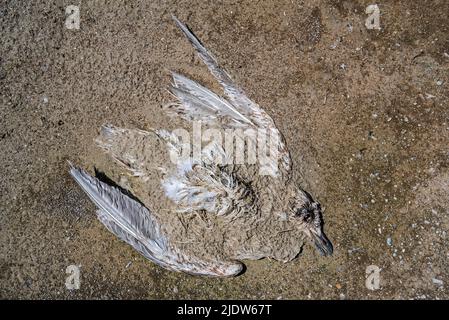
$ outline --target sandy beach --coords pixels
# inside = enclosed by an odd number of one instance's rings
[[[449,1],[383,1],[377,3],[380,10],[380,30],[366,28],[366,8],[371,2],[363,0],[275,1],[115,1],[2,1],[0,5],[0,259],[0,298],[65,299],[449,299]],[[232,77],[273,119],[285,137],[294,165],[294,179],[317,198],[324,208],[325,231],[334,246],[333,257],[322,257],[307,243],[297,259],[286,264],[268,259],[246,262],[246,272],[238,277],[222,279],[197,277],[168,271],[152,263],[110,233],[95,217],[95,207],[69,175],[67,159],[93,172],[95,167],[107,170],[113,163],[93,144],[101,125],[107,123],[130,128],[160,128],[177,126],[162,112],[162,106],[173,99],[167,91],[171,70],[182,73],[220,92],[219,87],[171,19],[172,13],[184,21],[209,48]],[[70,290],[66,288],[67,266],[80,267],[80,289]],[[78,6],[80,14],[79,29],[68,29],[66,9],[69,5]],[[366,285],[371,265],[379,271],[379,286]]]

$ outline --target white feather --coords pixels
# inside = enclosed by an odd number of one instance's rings
[[[147,258],[157,264],[170,270],[186,272],[192,274],[210,276],[231,276],[236,275],[241,272],[243,265],[238,262],[230,262],[208,261],[200,260],[194,257],[187,257],[169,242],[155,218],[151,214],[149,210],[138,202],[122,193],[119,189],[109,185],[91,176],[85,171],[71,165],[70,173],[75,180],[98,207],[97,214],[100,221],[113,233],[121,239],[129,244]]]
[[[279,159],[283,169],[282,175],[288,179],[291,173],[291,159],[282,137],[273,120],[263,109],[250,99],[246,95],[243,90],[236,86],[226,71],[219,66],[215,57],[208,51],[194,34],[181,22],[173,15],[173,19],[195,49],[198,55],[202,60],[221,85],[230,102],[220,98],[212,93],[215,97],[210,97],[210,103],[216,102],[215,96],[227,103],[224,109],[229,109],[229,104],[236,113],[231,124],[221,122],[222,127],[231,127],[239,125],[242,119],[237,116],[240,115],[251,122],[243,123],[248,127],[251,125],[259,129],[264,129],[278,136],[277,159],[272,163],[268,165],[269,169],[273,176],[277,176],[277,165]],[[205,91],[211,92],[209,90],[182,76],[174,74],[175,84],[184,87],[194,93],[193,96],[201,96],[206,94]],[[182,110],[185,114],[189,114],[191,118],[195,118],[194,111],[186,107],[186,110]],[[205,119],[211,119],[210,111],[208,117]],[[218,109],[222,105],[216,105]]]
[[[221,116],[226,115],[233,119],[240,121],[249,125],[253,125],[252,121],[237,110],[235,106],[211,91],[186,77],[176,73],[172,73],[174,81],[175,87],[172,89],[174,94],[185,104],[190,107],[195,106],[200,108],[205,112],[211,114],[215,113]]]
[[[177,25],[182,31],[196,50],[199,56],[207,66],[210,71],[217,79],[222,86],[226,95],[228,96],[233,104],[243,112],[247,113],[260,111],[258,106],[248,98],[242,90],[236,86],[226,71],[219,66],[215,57],[210,53],[208,51],[194,34],[180,21],[175,16],[171,16]]]

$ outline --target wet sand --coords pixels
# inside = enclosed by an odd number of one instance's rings
[[[213,4],[200,1],[143,1],[125,5],[106,1],[83,1],[80,7],[81,21],[79,31],[65,28],[65,6],[76,3],[60,0],[50,4],[3,2],[0,8],[0,151],[0,298],[83,299],[87,298],[190,299],[210,298],[275,299],[425,299],[448,298],[449,266],[448,232],[449,218],[449,1],[387,1],[379,3],[381,30],[367,30],[365,25],[367,1],[289,1],[218,1]],[[69,176],[66,159],[92,170],[94,166],[107,167],[107,158],[99,156],[93,142],[101,125],[107,123],[133,128],[160,127],[173,124],[160,108],[171,99],[166,89],[170,82],[169,70],[179,71],[217,90],[212,78],[171,20],[172,13],[188,24],[214,54],[239,85],[271,115],[286,138],[294,163],[295,179],[325,206],[325,231],[334,244],[334,256],[322,257],[308,244],[298,259],[286,264],[270,260],[246,261],[247,269],[243,275],[229,279],[201,278],[167,271],[146,260],[107,231],[95,217],[95,207]],[[81,285],[79,290],[66,290],[66,268],[70,265],[80,265]],[[372,291],[365,286],[366,268],[371,265],[380,267],[380,289]]]

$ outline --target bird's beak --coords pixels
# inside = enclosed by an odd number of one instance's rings
[[[322,230],[314,230],[310,232],[312,237],[312,239],[316,247],[320,254],[324,256],[328,256],[332,255],[333,251],[333,247],[331,242],[330,241],[326,236]]]

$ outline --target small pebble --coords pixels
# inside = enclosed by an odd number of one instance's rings
[[[388,246],[392,246],[392,241],[391,237],[388,237],[386,241]]]

